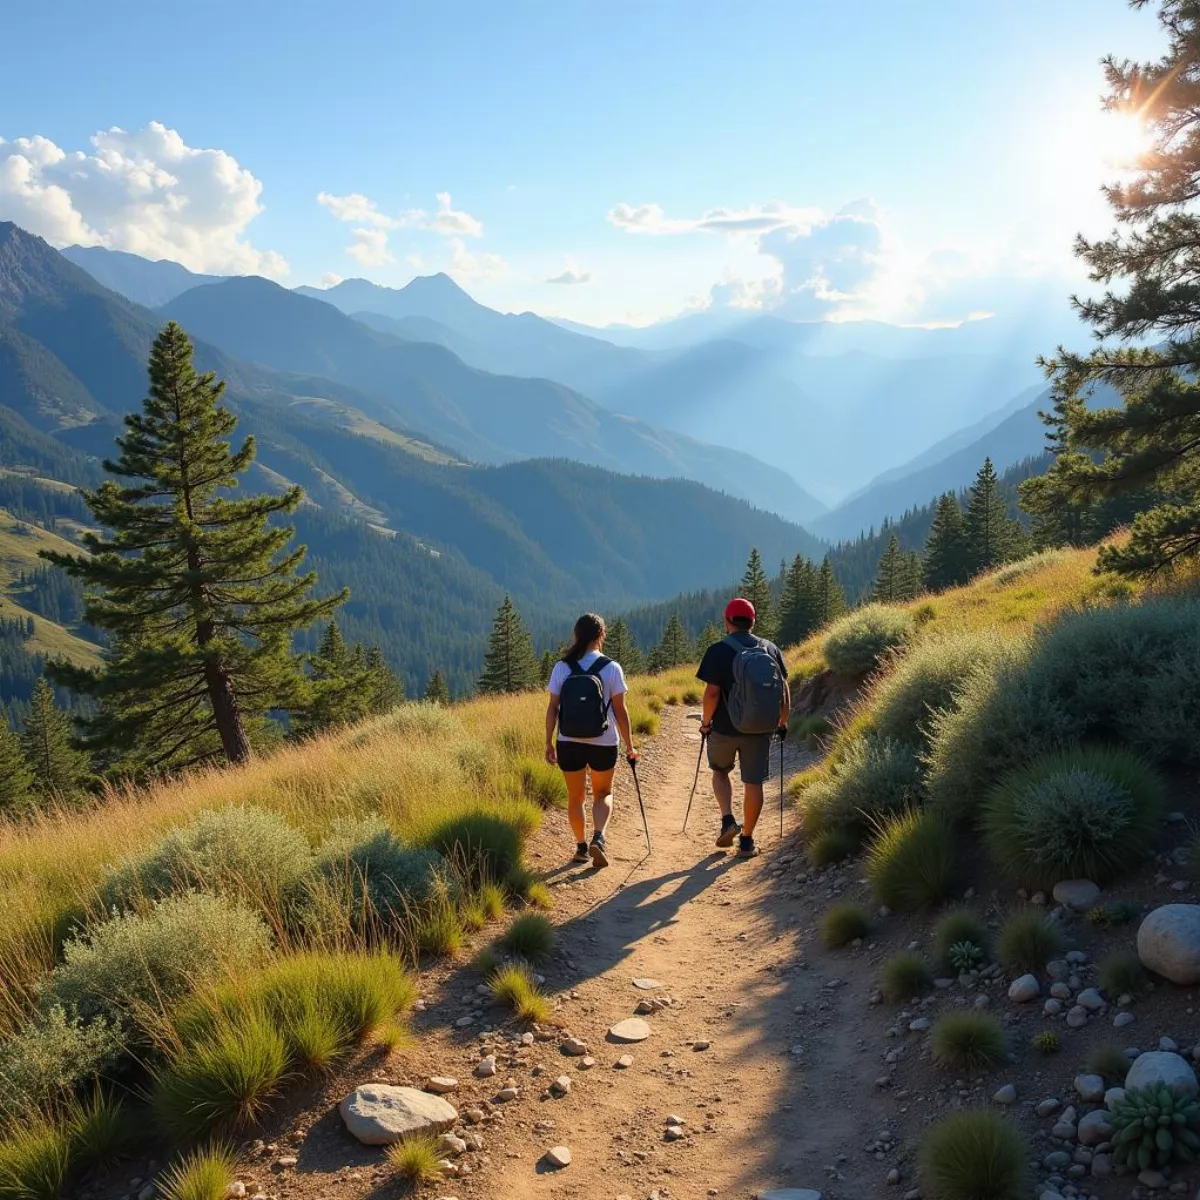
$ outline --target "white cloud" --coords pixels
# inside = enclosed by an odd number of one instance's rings
[[[317,196],[317,201],[339,221],[389,230],[419,226],[428,216],[420,208],[407,210],[394,217],[379,211],[377,204],[367,196],[357,193],[340,196],[321,191]]]
[[[546,278],[542,281],[549,284],[569,285],[586,284],[592,281],[592,272],[581,270],[575,261],[569,256],[564,256],[564,269],[560,274]]]
[[[353,240],[346,250],[347,254],[365,267],[379,267],[395,262],[394,256],[388,250],[388,234],[386,230],[375,228],[356,228],[351,231]]]
[[[433,219],[431,226],[435,231],[447,236],[460,236],[479,237],[483,235],[483,226],[477,219],[463,211],[457,211],[452,208],[452,200],[450,192],[439,192],[436,197],[438,204],[438,210]]]
[[[468,250],[461,238],[453,237],[449,239],[452,258],[449,274],[460,282],[473,281],[485,281],[499,278],[507,272],[507,265],[499,255],[489,252],[474,253]]]
[[[696,218],[668,218],[659,204],[647,203],[634,206],[624,202],[616,204],[607,214],[607,221],[628,232],[656,235],[673,235],[701,232],[717,233],[732,236],[761,234],[775,229],[809,227],[822,218],[821,210],[813,208],[804,209],[793,207],[779,200],[739,210],[720,207],[708,210]]]
[[[342,282],[344,277],[334,272],[327,272],[322,275],[318,286],[322,288],[331,288],[336,286]]]
[[[279,253],[257,250],[246,238],[247,225],[262,211],[260,181],[224,150],[190,148],[177,132],[155,121],[132,133],[115,127],[92,136],[90,151],[66,151],[42,136],[0,141],[0,218],[12,220],[56,245],[96,245],[179,262],[193,270],[208,273],[255,273],[278,277],[289,270]]]

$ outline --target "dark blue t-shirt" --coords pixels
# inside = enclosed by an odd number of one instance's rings
[[[734,684],[733,666],[736,652],[730,644],[722,640],[712,645],[705,653],[696,676],[701,681],[719,686],[722,694],[713,718],[712,731],[727,736],[739,737],[747,736],[736,729],[727,711],[726,700]],[[774,643],[750,633],[736,633],[731,636],[748,649],[760,643],[776,661],[784,679],[788,677],[785,663],[781,652]],[[768,737],[773,736],[768,733],[760,736]]]

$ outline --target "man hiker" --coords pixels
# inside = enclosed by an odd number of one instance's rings
[[[758,853],[752,836],[764,803],[763,788],[770,774],[770,751],[773,736],[785,737],[791,702],[786,666],[778,646],[754,634],[755,609],[749,600],[739,597],[728,602],[724,615],[727,636],[707,649],[696,676],[705,683],[700,731],[707,739],[708,762],[723,823],[715,845],[725,848],[738,841],[737,855],[750,858]],[[732,815],[732,786],[730,774],[737,760],[744,788],[743,821],[740,825]]]

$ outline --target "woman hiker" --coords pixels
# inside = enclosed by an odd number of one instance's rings
[[[546,761],[562,769],[568,793],[568,819],[577,844],[573,862],[591,862],[597,869],[609,865],[604,832],[612,812],[613,777],[617,760],[619,729],[629,762],[637,761],[625,699],[627,686],[621,665],[601,655],[606,632],[602,617],[588,612],[575,622],[573,642],[553,668],[548,683],[549,701],[546,714]],[[584,813],[587,771],[591,770],[593,834],[590,846],[587,841]]]

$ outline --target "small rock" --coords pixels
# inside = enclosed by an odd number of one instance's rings
[[[1159,1039],[1159,1050],[1172,1053],[1177,1052],[1179,1048],[1177,1043],[1174,1039],[1164,1036]]]
[[[425,1085],[425,1090],[436,1094],[445,1094],[454,1091],[458,1086],[458,1082],[456,1078],[445,1076],[433,1076],[428,1079]]]
[[[1112,1136],[1113,1128],[1108,1120],[1108,1112],[1103,1109],[1098,1109],[1084,1116],[1080,1121],[1077,1128],[1078,1141],[1085,1146],[1093,1146],[1108,1140]]]
[[[627,1069],[633,1066],[634,1060],[632,1056],[628,1055],[622,1055],[616,1062],[615,1066],[619,1069]]]
[[[567,1075],[563,1075],[556,1078],[550,1085],[551,1091],[563,1097],[572,1091],[572,1080]]]
[[[464,1015],[455,1022],[456,1027],[461,1028],[466,1028],[473,1024],[475,1018],[471,1015]]]
[[[247,1188],[243,1181],[238,1180],[231,1183],[226,1187],[225,1194],[225,1200],[240,1200],[247,1196]]]
[[[1134,1023],[1135,1017],[1133,1013],[1127,1011],[1123,1011],[1116,1014],[1113,1019],[1113,1024],[1114,1028],[1124,1028]]]
[[[492,1055],[488,1055],[476,1065],[474,1072],[475,1076],[479,1078],[489,1078],[495,1076],[497,1072],[496,1058]]]
[[[570,1037],[562,1045],[562,1051],[569,1056],[579,1057],[587,1055],[588,1051],[588,1045],[577,1037]]]
[[[1065,905],[1077,912],[1084,912],[1093,907],[1100,893],[1100,889],[1093,881],[1083,879],[1061,881],[1053,887],[1053,899],[1058,903]]]
[[[1086,1025],[1088,1015],[1087,1010],[1077,1004],[1068,1013],[1066,1019],[1066,1024],[1071,1028],[1080,1028]]]
[[[1105,1083],[1101,1076],[1094,1074],[1081,1074],[1074,1079],[1074,1086],[1075,1090],[1082,1100],[1088,1103],[1098,1103],[1102,1101],[1105,1093]]]
[[[1056,1016],[1060,1014],[1062,1010],[1062,1003],[1059,999],[1053,998],[1049,998],[1044,1002],[1043,1011],[1044,1015],[1051,1016]]]
[[[565,1146],[556,1146],[546,1152],[545,1159],[550,1166],[556,1169],[561,1169],[570,1165],[572,1160],[571,1150]]]
[[[642,977],[642,978],[633,978],[632,983],[636,989],[650,991],[658,991],[663,989],[664,985],[657,980],[652,978]]]
[[[668,1125],[664,1132],[664,1137],[668,1142],[679,1140],[686,1136],[683,1128],[678,1125]]]
[[[1107,1089],[1104,1099],[1104,1104],[1107,1109],[1111,1110],[1119,1101],[1124,1099],[1126,1093],[1124,1087],[1115,1087]]]
[[[441,1135],[438,1142],[438,1147],[439,1151],[446,1152],[456,1155],[461,1155],[467,1151],[467,1143],[462,1139],[450,1133],[446,1133]]]
[[[930,1029],[932,1021],[928,1018],[921,1018],[917,1018],[911,1021],[908,1027],[911,1032],[924,1032]]]
[[[1142,1170],[1137,1177],[1140,1184],[1153,1190],[1160,1190],[1165,1189],[1168,1185],[1168,1181],[1161,1171],[1155,1170]]]
[[[1101,994],[1096,988],[1087,988],[1080,992],[1076,999],[1077,1004],[1092,1012],[1097,1012],[1105,1007],[1106,1003]]]
[[[1010,1105],[1016,1102],[1017,1096],[1017,1092],[1015,1086],[1011,1084],[1005,1084],[994,1093],[993,1098],[993,1102],[1003,1105]]]
[[[1037,1116],[1044,1118],[1054,1114],[1061,1108],[1061,1102],[1056,1098],[1046,1098],[1039,1102],[1035,1109]]]
[[[1060,1001],[1065,1001],[1071,999],[1071,990],[1069,986],[1066,982],[1059,981],[1052,984],[1050,991],[1052,997]]]
[[[339,1110],[348,1131],[361,1142],[368,1145],[390,1145],[413,1133],[441,1133],[451,1128],[457,1122],[458,1112],[445,1100],[416,1089],[379,1084],[367,1084],[356,1089],[340,1102]]]
[[[1037,997],[1040,992],[1040,985],[1036,977],[1032,974],[1026,974],[1013,981],[1008,990],[1008,998],[1016,1003],[1025,1003]]]
[[[585,1056],[579,1061],[579,1068],[582,1070],[588,1070],[596,1065],[596,1061],[593,1057]]]
[[[708,1050],[711,1046],[712,1042],[705,1040],[700,1041],[693,1042],[693,1050],[699,1052]]]
[[[519,1098],[520,1092],[518,1088],[514,1086],[506,1086],[497,1092],[497,1097],[500,1101],[509,1102]]]
[[[650,1026],[642,1019],[635,1017],[617,1023],[609,1031],[610,1036],[617,1041],[634,1043],[646,1040],[651,1034]]]

